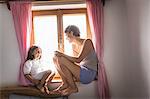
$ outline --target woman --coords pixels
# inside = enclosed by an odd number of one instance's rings
[[[97,57],[92,41],[89,39],[84,39],[80,38],[80,33],[79,28],[73,25],[69,25],[65,30],[65,35],[66,33],[67,38],[74,48],[73,49],[74,54],[78,55],[76,56],[69,56],[65,54],[58,51],[55,51],[54,63],[56,64],[56,68],[60,75],[62,79],[62,84],[54,91],[59,91],[60,93],[60,90],[63,95],[68,95],[72,93],[78,92],[78,89],[75,83],[75,80],[80,82],[84,84],[87,84],[91,82],[97,78],[97,69],[98,61]],[[74,77],[75,79],[74,81]]]

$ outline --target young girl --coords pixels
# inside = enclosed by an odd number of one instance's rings
[[[53,71],[49,70],[45,70],[43,67],[40,58],[41,60],[41,55],[42,53],[41,48],[40,48],[37,46],[33,46],[28,50],[28,54],[24,64],[24,69],[23,69],[25,77],[34,85],[43,93],[47,92],[45,93],[49,94],[50,93],[47,86],[47,83],[52,80],[55,74],[51,72]]]
[[[97,79],[97,72],[98,60],[92,41],[89,39],[84,39],[80,38],[80,33],[79,28],[73,25],[70,25],[66,28],[65,33],[66,35],[68,40],[74,47],[73,51],[74,51],[75,54],[76,52],[76,56],[69,56],[65,54],[58,51],[55,51],[54,63],[56,64],[56,67],[63,81],[61,85],[56,89],[54,90],[60,92],[64,95],[68,95],[72,93],[78,92],[78,89],[75,83],[74,78],[78,81],[79,81],[84,84],[88,84],[92,82],[93,80]]]

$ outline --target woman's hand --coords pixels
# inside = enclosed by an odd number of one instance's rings
[[[59,52],[60,51],[56,51],[54,52],[55,56],[59,57],[63,56],[63,53]]]

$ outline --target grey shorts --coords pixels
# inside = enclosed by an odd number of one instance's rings
[[[80,82],[84,84],[88,84],[94,80],[95,80],[97,73],[98,72],[94,70],[86,67],[85,66],[81,66],[80,73]]]

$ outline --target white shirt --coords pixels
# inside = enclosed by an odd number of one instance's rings
[[[40,79],[38,80],[42,79],[43,75],[44,75],[46,70],[45,70],[43,65],[41,61],[42,60],[36,59],[32,60],[29,60],[25,62],[23,70],[24,74],[31,74],[32,77],[36,79]]]

